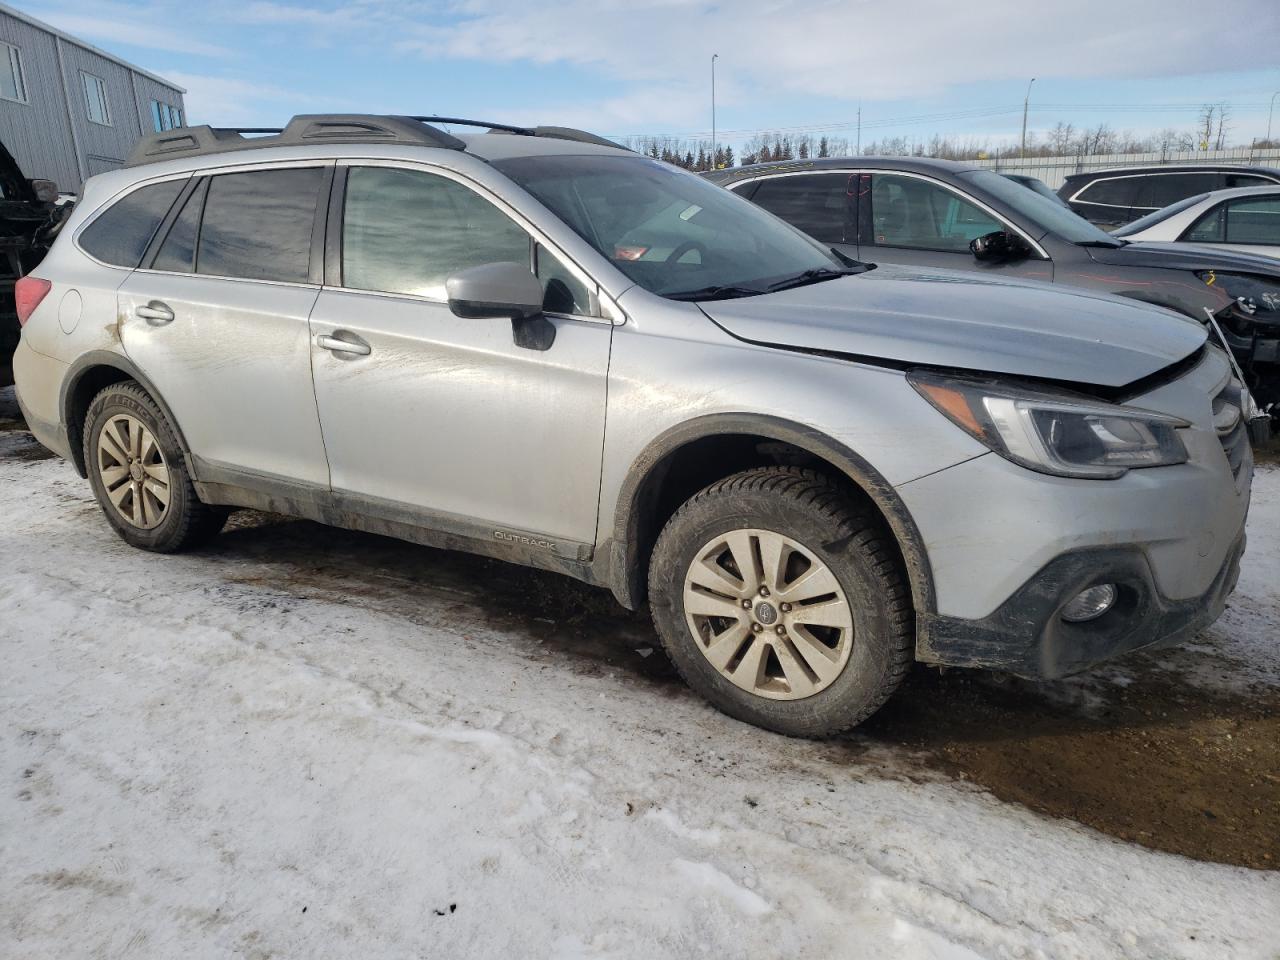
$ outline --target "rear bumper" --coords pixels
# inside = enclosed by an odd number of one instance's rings
[[[37,353],[23,341],[18,344],[13,360],[18,405],[29,430],[38,442],[64,459],[72,459],[66,428],[58,413],[58,393],[67,368],[66,364]]]
[[[1033,679],[1051,679],[1078,672],[1125,653],[1174,644],[1192,637],[1219,618],[1237,581],[1246,538],[1241,529],[1209,587],[1198,597],[1174,600],[1162,595],[1146,552],[1139,547],[1088,548],[1061,555],[1041,569],[992,614],[976,621],[937,615],[927,617],[928,647],[917,652],[921,659],[939,664],[994,669]],[[1106,582],[1118,586],[1118,598],[1112,609],[1094,621],[1073,624],[1061,619],[1061,609],[1083,589]]]

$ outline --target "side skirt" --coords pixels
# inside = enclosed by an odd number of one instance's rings
[[[532,532],[497,528],[459,517],[280,478],[237,470],[193,456],[187,457],[197,494],[204,503],[241,507],[302,518],[337,527],[391,537],[439,549],[455,550],[563,574],[595,586],[609,586],[592,560],[592,545],[548,538]]]

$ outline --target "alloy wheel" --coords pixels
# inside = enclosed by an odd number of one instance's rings
[[[810,550],[791,538],[766,530],[742,528],[715,538],[697,552],[686,574],[683,595],[685,616],[702,653],[720,674],[744,690],[766,698],[782,700],[802,699],[820,693],[838,678],[847,664],[853,640],[853,616],[846,594],[829,568]]]
[[[167,513],[171,498],[170,471],[154,435],[138,418],[128,414],[115,414],[104,423],[98,435],[96,464],[106,495],[119,515],[130,524],[141,529],[152,529],[160,524]]]

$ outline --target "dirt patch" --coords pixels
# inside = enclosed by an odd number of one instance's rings
[[[1067,683],[1038,685],[971,672],[918,668],[898,695],[862,728],[861,734],[921,751],[928,763],[985,788],[1003,800],[1020,803],[1047,815],[1069,818],[1125,841],[1198,859],[1262,869],[1280,869],[1280,692],[1263,689],[1250,696],[1228,699],[1182,683],[1164,671],[1135,664],[1138,678],[1128,686],[1089,685],[1087,703],[1079,702],[1085,688]]]

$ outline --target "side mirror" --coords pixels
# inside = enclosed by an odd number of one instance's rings
[[[511,262],[494,262],[461,270],[447,277],[446,286],[449,307],[456,316],[472,319],[495,318],[506,318],[516,321],[526,321],[542,315],[543,309],[543,288],[526,264]]]
[[[43,203],[53,203],[58,200],[59,194],[57,184],[53,181],[45,179],[30,179],[29,184],[37,200]]]
[[[511,262],[495,262],[461,270],[449,276],[445,282],[449,308],[456,316],[469,319],[506,318],[511,320],[513,340],[518,347],[546,352],[553,345],[557,328],[544,314],[544,292],[541,284],[526,264]]]
[[[1025,256],[1028,252],[1025,242],[1018,236],[1007,231],[995,231],[976,238],[970,242],[970,249],[975,259],[986,262],[1001,262]]]

